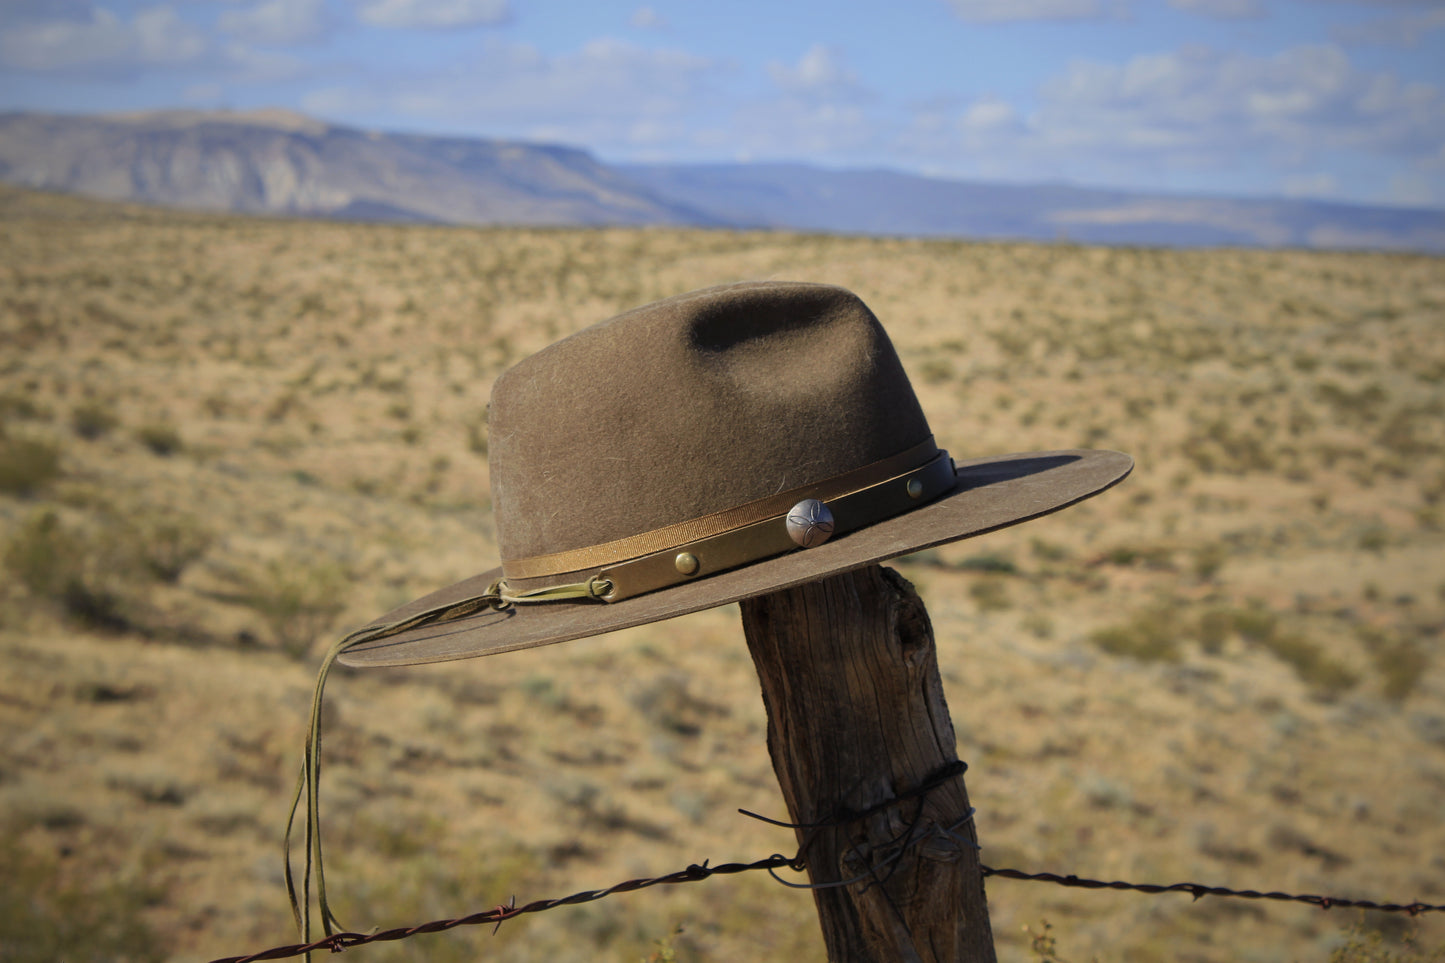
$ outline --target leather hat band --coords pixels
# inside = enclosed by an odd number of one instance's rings
[[[775,515],[739,528],[672,547],[659,552],[603,568],[594,581],[609,583],[611,588],[595,596],[611,602],[685,582],[799,549],[799,543],[789,534],[787,520],[791,504]],[[908,511],[949,491],[955,486],[955,472],[948,452],[940,451],[922,466],[824,502],[833,517],[833,536],[860,529]]]
[[[827,502],[917,468],[936,455],[938,450],[931,436],[922,442],[894,455],[835,476],[718,512],[668,525],[612,541],[561,552],[516,559],[504,559],[502,565],[506,577],[513,580],[524,580],[596,569],[668,550],[750,526],[758,522],[783,515],[801,499],[812,498]]]

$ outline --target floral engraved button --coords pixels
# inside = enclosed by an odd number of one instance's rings
[[[824,503],[816,499],[804,499],[795,505],[786,515],[786,528],[791,539],[797,544],[805,548],[815,547],[828,540],[834,530],[834,519],[831,511]]]

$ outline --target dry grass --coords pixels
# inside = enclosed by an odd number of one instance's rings
[[[316,651],[332,634],[492,561],[483,412],[493,377],[519,358],[614,311],[712,282],[783,276],[841,283],[863,294],[893,335],[941,442],[959,456],[1093,444],[1131,451],[1139,468],[1123,487],[1054,517],[901,561],[929,604],[987,863],[1100,876],[1445,901],[1445,675],[1438,649],[1445,616],[1445,340],[1445,274],[1431,257],[1252,251],[1173,251],[656,230],[472,230],[210,217],[115,207],[5,190],[0,208],[0,538],[7,574],[0,586],[0,809],[15,875],[0,926],[35,933],[76,958],[195,959],[253,950],[290,939],[277,845],[302,733]],[[325,798],[334,903],[350,926],[396,925],[673,870],[699,859],[749,859],[792,847],[788,833],[738,818],[735,808],[783,813],[765,750],[763,710],[732,607],[604,638],[469,663],[337,675],[329,705]],[[1298,907],[1068,891],[997,881],[988,894],[1004,957],[1073,959],[1409,959],[1400,928],[1349,936],[1350,918]],[[369,959],[592,960],[821,958],[810,898],[758,878],[628,896],[507,924],[496,937],[475,930],[360,951]],[[57,921],[83,904],[86,942],[61,943]],[[1440,946],[1445,927],[1422,921],[1419,945]]]

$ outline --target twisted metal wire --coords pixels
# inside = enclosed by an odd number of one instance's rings
[[[562,898],[537,900],[519,907],[515,902],[465,916],[365,934],[348,932],[332,934],[312,942],[279,946],[248,955],[219,958],[210,963],[253,963],[301,956],[322,948],[334,952],[371,943],[402,940],[425,933],[440,932],[463,926],[492,924],[495,932],[501,923],[519,916],[599,900],[615,894],[632,892],[655,886],[699,882],[714,876],[766,870],[777,879],[776,869],[788,868],[801,873],[806,867],[804,855],[808,846],[806,838],[795,856],[776,854],[748,863],[694,864],[675,872],[656,877],[630,879],[603,889],[581,891]],[[1208,896],[1296,902],[1314,905],[1322,909],[1355,908],[1417,916],[1432,912],[1445,912],[1445,905],[1416,902],[1406,904],[1328,896],[1242,890],[1185,882],[1166,885],[1097,880],[1070,874],[1035,873],[981,865],[982,876],[1055,884],[1071,888],[1125,890],[1154,895],[1175,892],[1189,893],[1195,900]],[[955,761],[940,768],[916,787],[860,811],[843,810],[828,819],[816,823],[800,824],[783,822],[743,810],[738,812],[771,824],[801,830],[816,830],[853,823],[909,800],[922,798],[965,771],[967,764]],[[915,836],[910,825],[901,848],[887,859],[891,862],[927,838],[927,834]],[[874,867],[866,876],[872,876],[882,865]],[[960,824],[973,815],[971,808]],[[803,884],[808,889],[819,884]]]
[[[1020,870],[982,866],[983,875],[1017,880],[1047,882],[1072,888],[1125,890],[1153,894],[1176,892],[1189,893],[1196,901],[1206,895],[1252,899],[1297,902],[1315,905],[1322,909],[1341,908],[1358,908],[1383,912],[1404,913],[1415,916],[1431,912],[1445,912],[1445,905],[1416,902],[1405,904],[1309,894],[1290,894],[1276,891],[1264,892],[1250,889],[1240,890],[1188,882],[1168,884],[1142,884],[1120,881],[1104,881],[1051,873],[1027,873]]]
[[[305,944],[285,945],[248,955],[217,959],[211,963],[248,963],[299,956],[314,950],[326,949],[335,952],[370,943],[400,940],[425,933],[440,932],[461,926],[488,924],[499,926],[502,922],[524,914],[541,912],[562,906],[591,902],[614,894],[630,892],[656,886],[700,881],[714,876],[791,867],[801,870],[794,858],[776,854],[751,863],[693,864],[684,869],[663,876],[628,880],[604,889],[584,891],[560,898],[539,900],[520,906],[504,905],[455,919],[439,920],[408,927],[400,927],[369,934],[339,933]]]
[[[216,959],[210,963],[248,963],[289,958],[324,949],[334,952],[370,943],[401,940],[426,933],[440,932],[463,926],[492,924],[496,927],[514,917],[598,900],[614,894],[631,892],[658,885],[668,885],[702,881],[716,875],[729,875],[758,870],[774,871],[786,867],[800,872],[805,868],[797,858],[776,854],[750,863],[696,864],[663,876],[627,880],[604,889],[583,891],[562,898],[538,900],[521,906],[507,905],[453,919],[439,920],[408,927],[398,927],[370,934],[338,933],[309,943],[279,946],[253,954]],[[1327,896],[1233,889],[1187,882],[1164,885],[1099,880],[1051,873],[1027,873],[1016,869],[981,866],[983,876],[1025,881],[1046,882],[1072,888],[1126,890],[1149,894],[1185,892],[1197,899],[1212,896],[1307,903],[1323,909],[1356,908],[1415,916],[1433,912],[1445,912],[1445,905],[1416,902],[1406,904]]]

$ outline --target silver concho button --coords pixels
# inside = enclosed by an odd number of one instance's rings
[[[816,499],[804,499],[795,505],[786,515],[786,528],[791,539],[800,546],[807,548],[815,547],[828,540],[834,530],[834,518],[829,508],[822,502]]]

